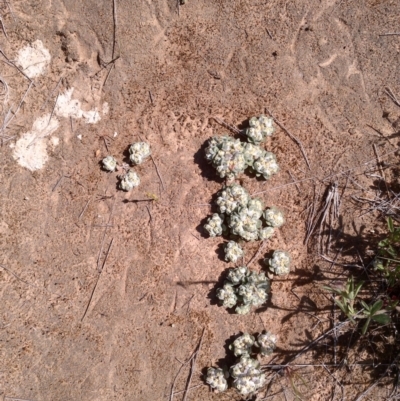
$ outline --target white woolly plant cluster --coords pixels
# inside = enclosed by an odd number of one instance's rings
[[[275,335],[269,332],[259,334],[256,341],[254,336],[245,333],[238,337],[228,348],[239,358],[236,363],[230,367],[229,372],[225,373],[222,369],[216,368],[208,368],[207,372],[206,381],[211,387],[219,391],[225,391],[229,385],[228,380],[230,375],[229,383],[243,396],[249,396],[254,394],[266,384],[266,377],[264,372],[262,372],[260,363],[257,358],[257,353],[261,356],[270,355],[275,348],[277,339]]]
[[[269,266],[270,271],[277,275],[285,275],[290,273],[290,268],[291,258],[288,252],[279,250],[275,250],[273,254],[271,259],[266,258],[263,262]]]
[[[149,144],[145,142],[138,142],[132,144],[129,149],[130,156],[130,160],[134,166],[142,163],[147,158],[151,155],[151,150]],[[119,188],[125,191],[129,191],[136,187],[140,184],[140,179],[138,175],[135,171],[129,169],[123,175],[119,176],[120,181]],[[102,160],[102,166],[104,170],[111,172],[118,170],[118,162],[113,156],[109,155]],[[126,170],[125,165],[122,166]]]
[[[244,252],[242,248],[239,244],[234,241],[229,241],[224,247],[225,256],[225,260],[229,262],[235,263],[240,259],[244,257]]]
[[[223,307],[227,308],[231,308],[235,307],[235,313],[240,314],[246,314],[250,312],[252,306],[258,307],[262,305],[267,301],[270,290],[270,282],[263,272],[259,273],[250,270],[245,266],[241,266],[229,270],[226,281],[224,283],[222,288],[217,289],[216,295]]]
[[[204,229],[209,233],[210,237],[213,237],[222,235],[226,228],[224,224],[223,225],[224,217],[225,216],[216,213],[211,216],[211,217],[207,219],[207,223],[204,225]]]
[[[129,149],[130,156],[129,157],[130,161],[135,165],[138,165],[144,162],[151,154],[151,150],[149,144],[146,142],[136,142],[131,145]]]
[[[223,370],[219,368],[217,368],[209,367],[207,371],[206,382],[212,388],[219,392],[223,392],[228,389],[228,384]],[[229,378],[229,373],[228,376]]]
[[[263,227],[262,217],[269,209],[264,211],[264,203],[259,199],[255,198],[251,198],[247,190],[238,184],[235,183],[222,189],[219,193],[216,202],[219,208],[220,214],[218,215],[221,220],[221,228],[223,220],[225,221],[231,235],[244,239],[246,241],[252,241],[269,239],[273,235],[274,231],[273,227],[277,227],[280,225],[273,225],[270,220],[265,220],[267,227]],[[209,232],[210,236],[214,236],[215,230],[210,228],[210,218],[204,228]],[[225,259],[235,262],[228,255]],[[224,230],[216,230],[221,233],[215,235],[221,235]],[[215,213],[211,219],[216,216]],[[233,247],[233,244],[228,246]],[[236,246],[235,250],[239,249]]]
[[[272,135],[275,131],[275,128],[273,124],[273,119],[262,115],[258,117],[250,117],[249,124],[249,129],[248,127],[245,132],[248,139],[250,143],[259,144],[264,141],[265,138]]]
[[[220,177],[232,180],[245,171],[248,167],[254,171],[257,176],[263,176],[266,180],[278,172],[279,168],[274,154],[266,151],[259,146],[265,138],[272,135],[275,130],[272,119],[262,115],[259,117],[252,117],[249,121],[249,127],[243,132],[247,138],[248,143],[239,140],[228,136],[215,136],[209,140],[208,146],[205,150],[205,157],[213,166]]]
[[[109,155],[102,160],[102,165],[105,170],[110,172],[114,172],[116,170],[117,166],[117,162],[115,158],[113,156]]]

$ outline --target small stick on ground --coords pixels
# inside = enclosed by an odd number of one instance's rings
[[[400,33],[394,32],[393,33],[389,33],[379,34],[379,36],[400,36]]]
[[[102,253],[105,239],[108,228],[110,226],[110,222],[112,217],[116,201],[116,198],[114,198],[114,201],[111,209],[109,218],[103,234],[102,242],[100,250],[98,255],[97,262],[97,268],[99,271],[99,266],[100,260]]]
[[[399,107],[400,107],[400,103],[399,101],[393,92],[390,88],[391,87],[386,87],[384,93]]]
[[[299,186],[298,186],[296,181],[292,174],[291,173],[289,169],[288,172],[288,173],[290,177],[294,183],[294,185],[295,185],[298,192],[300,193],[300,191]]]
[[[116,40],[117,22],[117,13],[116,0],[113,0],[113,42],[112,55],[112,59],[114,59],[115,55]]]
[[[12,115],[8,121],[6,117],[1,128],[0,129],[0,133],[4,132],[4,131],[14,118],[18,112],[26,96],[30,89],[33,84],[33,81],[31,81],[20,102],[15,112],[12,112]]]
[[[85,206],[79,215],[78,219],[80,220],[87,208],[91,200],[91,197],[90,197]]]
[[[48,101],[53,94],[58,88],[58,87],[60,84],[63,78],[64,77],[60,77],[55,87],[50,93],[47,97],[45,101],[41,107],[40,110],[43,110],[47,104]]]
[[[227,123],[221,119],[217,117],[213,117],[214,120],[218,123],[226,128],[230,129],[233,133],[238,134],[244,135],[243,134],[243,133],[237,128]]]
[[[26,79],[30,81],[31,84],[33,84],[33,80],[29,77],[14,63],[8,58],[4,52],[0,49],[0,52],[7,61],[7,63],[17,69]]]
[[[54,186],[52,190],[52,192],[54,192],[61,182],[64,177],[65,177],[63,173],[60,178],[58,180]]]
[[[267,27],[266,30],[269,36],[272,40],[274,40],[272,36],[272,35],[268,29]]]
[[[152,93],[153,92],[149,91],[149,95],[152,106],[154,103]]]
[[[7,40],[9,40],[6,30],[5,31],[5,26],[2,18],[0,14],[0,22],[2,30]]]
[[[300,140],[295,136],[288,131],[272,114],[268,109],[269,108],[265,108],[266,112],[271,116],[276,123],[299,147],[304,158],[309,169],[310,170],[311,170],[309,161],[305,150]]]
[[[150,157],[155,167],[156,171],[161,183],[163,189],[165,192],[165,188],[163,180],[158,168],[158,167],[152,155],[150,155]]]
[[[190,387],[191,382],[193,374],[195,370],[195,367],[198,355],[200,351],[204,335],[205,331],[205,328],[203,328],[202,334],[198,345],[194,354],[192,358],[191,368],[189,377],[187,383],[183,398],[183,400],[181,401],[186,401],[187,397],[188,390]]]
[[[389,189],[388,188],[385,173],[382,167],[380,158],[375,144],[373,144],[373,147],[374,151],[377,161],[377,165],[381,174],[381,177],[384,182],[389,199],[391,198]],[[400,104],[399,105],[400,107]]]
[[[21,278],[16,274],[12,271],[3,265],[0,265],[0,268],[4,269],[6,271],[25,284],[26,284],[35,288],[42,289],[46,289],[41,287],[40,287],[28,282]]]
[[[266,242],[266,240],[263,240],[260,245],[257,251],[252,258],[247,264],[248,267],[256,258],[257,258],[260,253]]]
[[[112,238],[111,242],[108,249],[104,260],[100,271],[99,271],[97,279],[92,291],[91,295],[88,302],[87,306],[81,319],[82,322],[84,319],[90,306],[92,300],[97,286],[102,272],[103,271],[112,246],[114,238]]]

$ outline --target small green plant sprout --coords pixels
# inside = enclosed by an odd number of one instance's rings
[[[238,357],[243,356],[241,355],[250,356],[251,354],[253,345],[255,344],[255,338],[247,333],[244,333],[244,334],[236,339],[229,347],[230,350],[232,350],[235,356]]]
[[[362,328],[361,333],[365,334],[372,320],[380,324],[385,325],[390,322],[390,316],[387,314],[388,310],[382,309],[383,305],[383,301],[381,299],[376,301],[373,305],[369,306],[363,300],[359,300],[364,309],[360,317],[367,319]]]
[[[337,295],[334,300],[336,304],[341,310],[349,319],[353,323],[355,323],[355,317],[359,313],[355,308],[355,304],[357,296],[362,287],[364,283],[362,281],[356,284],[355,285],[353,277],[350,277],[343,288],[324,286],[325,289]]]
[[[264,211],[263,216],[265,220],[267,225],[273,227],[281,227],[285,222],[284,214],[281,210],[274,206],[272,206]]]
[[[219,392],[223,392],[227,390],[228,386],[228,384],[223,370],[219,368],[217,368],[209,367],[207,371],[206,382],[212,388]]]
[[[264,227],[259,230],[259,239],[261,240],[265,240],[270,239],[273,235],[275,231],[276,230],[272,227]]]
[[[259,334],[255,343],[256,346],[260,348],[260,354],[264,356],[268,356],[272,354],[276,348],[277,336],[272,333],[268,331],[267,332],[263,334]]]
[[[263,151],[262,155],[254,161],[253,165],[253,169],[255,172],[257,177],[263,176],[265,180],[270,179],[272,175],[276,174],[279,170],[279,166],[277,162],[275,154],[271,152]]]
[[[224,249],[225,253],[225,260],[229,262],[235,263],[241,258],[243,258],[244,254],[244,252],[240,245],[236,242],[234,241],[230,241],[225,245]]]
[[[265,374],[261,370],[260,364],[257,359],[253,359],[248,356],[242,356],[239,362],[231,367],[230,371],[230,375],[234,378],[233,387],[243,396],[247,396],[252,394],[256,392],[265,385],[266,381]]]
[[[129,149],[130,156],[129,157],[130,161],[135,165],[138,165],[142,163],[151,155],[151,151],[150,146],[147,142],[136,142],[131,145]]]
[[[235,313],[240,314],[246,314],[250,312],[252,306],[260,306],[267,301],[270,290],[270,282],[263,272],[259,273],[253,271],[249,271],[246,265],[232,269],[230,269],[223,287],[218,289],[216,293],[217,298],[221,301],[223,307],[228,308],[232,308],[236,305]]]
[[[109,155],[102,160],[102,165],[104,169],[110,172],[114,172],[116,170],[117,166],[117,162],[115,158],[113,156]]]
[[[387,221],[389,232],[387,238],[379,242],[377,254],[373,262],[373,266],[376,271],[380,272],[387,281],[389,287],[391,288],[397,285],[400,280],[400,227],[395,227],[392,218],[388,216]]]
[[[250,197],[246,189],[238,184],[233,184],[226,187],[221,190],[218,195],[219,195],[216,202],[219,207],[221,213],[231,214],[233,212],[239,207],[243,207],[247,205],[249,201]]]
[[[262,115],[258,117],[254,117],[250,118],[249,123],[249,128],[245,132],[248,138],[249,142],[253,143],[257,145],[261,143],[267,137],[272,135],[275,131],[273,124],[273,119]]]
[[[211,216],[213,217],[208,218],[207,222],[204,226],[204,229],[209,233],[210,237],[214,237],[222,235],[222,234],[225,229],[225,227],[223,223],[224,219],[223,215],[221,215],[216,213]]]
[[[226,308],[233,308],[236,304],[238,302],[238,298],[236,294],[236,291],[232,283],[227,282],[225,283],[224,283],[223,287],[218,289],[216,293],[217,298],[221,301],[223,307]]]
[[[357,319],[366,319],[366,320],[361,330],[362,334],[365,334],[372,320],[373,321],[383,325],[390,323],[390,317],[389,313],[397,306],[397,301],[388,303],[386,309],[383,309],[384,302],[380,298],[371,305],[369,305],[364,301],[360,299],[357,299],[359,293],[364,283],[360,282],[356,284],[354,282],[353,277],[350,277],[343,288],[337,288],[326,286],[324,288],[337,295],[334,300],[336,304],[351,322],[355,323]],[[355,304],[359,302],[362,308],[358,311]]]
[[[122,176],[120,183],[120,188],[125,191],[129,191],[136,187],[140,184],[140,179],[138,175],[135,171],[131,170],[129,170],[126,174]]]
[[[276,250],[273,254],[271,259],[264,259],[264,263],[268,263],[270,271],[277,275],[282,275],[289,274],[290,272],[290,267],[291,259],[289,253],[285,251]]]
[[[224,178],[233,179],[238,175],[244,172],[244,171],[247,166],[243,152],[243,145],[239,139],[235,139],[228,136],[224,136],[220,137],[214,137],[209,140],[209,144],[205,151],[205,155],[207,160],[212,163],[213,167],[215,167],[220,177]]]

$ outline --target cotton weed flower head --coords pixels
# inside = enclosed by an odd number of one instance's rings
[[[257,145],[250,143],[246,143],[242,146],[244,146],[243,154],[247,165],[252,167],[255,160],[259,159],[263,154],[264,150]]]
[[[277,163],[276,156],[271,152],[263,151],[262,155],[257,159],[254,162],[252,167],[256,174],[256,176],[262,176],[266,179],[268,179],[279,171],[279,167]]]
[[[267,225],[273,227],[281,227],[285,222],[285,220],[283,212],[279,209],[273,206],[273,207],[267,209],[263,212],[263,216],[265,220]]]
[[[274,351],[276,347],[277,337],[276,335],[272,333],[267,331],[267,332],[258,336],[255,345],[260,348],[260,352],[263,356],[267,356],[272,354]]]
[[[219,207],[221,213],[225,213],[229,215],[239,207],[246,206],[250,198],[249,194],[248,194],[247,190],[238,184],[233,184],[226,187],[220,191],[216,202]]]
[[[235,306],[238,300],[233,285],[229,283],[225,283],[222,288],[219,288],[216,293],[217,298],[221,301],[222,301],[222,306],[226,308],[231,308]]]
[[[260,306],[266,302],[268,298],[269,284],[254,283],[248,282],[248,283],[240,285],[237,290],[238,295],[240,296],[244,304],[252,305],[256,306]]]
[[[289,274],[290,270],[290,266],[291,260],[289,253],[285,251],[276,250],[273,254],[271,259],[268,260],[269,268],[274,274],[278,275],[282,275]]]
[[[272,227],[264,227],[259,230],[259,239],[261,240],[265,240],[269,239],[273,236],[275,229]]]
[[[235,308],[235,313],[240,315],[244,315],[248,314],[251,310],[251,304],[242,304],[244,305],[240,305]]]
[[[144,142],[138,142],[132,144],[129,149],[130,157],[129,155],[130,160],[133,164],[138,165],[142,163],[151,155],[151,151],[150,146],[148,143]]]
[[[242,356],[239,362],[231,367],[230,372],[231,376],[235,379],[233,383],[233,387],[238,390],[241,395],[246,396],[256,392],[265,385],[266,379],[265,374],[261,371],[260,367],[260,363],[258,361],[247,356]]]
[[[205,157],[216,169],[219,176],[223,178],[234,179],[238,174],[243,173],[247,166],[243,152],[243,145],[239,139],[235,139],[228,136],[224,136],[220,137],[214,137],[209,140],[209,144],[205,151]]]
[[[138,175],[135,171],[131,170],[130,170],[123,176],[122,177],[120,183],[120,188],[125,191],[129,191],[140,184],[140,179]]]
[[[236,211],[229,216],[228,221],[228,225],[232,234],[240,237],[247,241],[254,241],[258,239],[258,231],[261,227],[262,223],[257,217],[258,213],[246,207],[241,207]]]
[[[224,218],[220,215],[216,213],[211,216],[213,217],[208,218],[207,222],[204,226],[204,229],[209,233],[210,237],[213,237],[222,235],[223,231],[224,231],[225,227],[223,223]]]
[[[259,117],[254,117],[250,118],[249,123],[249,128],[245,132],[248,138],[249,142],[256,144],[260,144],[266,137],[270,136],[274,133],[275,129],[273,125],[273,119],[262,115]]]
[[[255,198],[249,200],[247,207],[250,211],[254,213],[253,216],[258,219],[262,216],[264,208],[264,202],[257,198]]]
[[[241,282],[245,282],[246,278],[249,274],[249,269],[245,266],[241,266],[236,268],[230,269],[228,273],[227,278],[233,285],[237,285],[243,283]]]
[[[226,381],[225,375],[222,369],[210,367],[207,371],[206,382],[210,387],[218,391],[219,392],[223,392],[227,390],[228,386],[227,379]]]
[[[225,254],[225,260],[229,262],[235,263],[241,258],[243,258],[244,254],[243,250],[237,242],[233,241],[229,241],[225,246],[224,248]]]
[[[252,348],[255,343],[255,338],[247,333],[244,333],[244,334],[236,339],[229,347],[229,349],[233,351],[235,356],[239,357],[240,356],[244,355],[249,356],[251,353]]]
[[[115,158],[114,157],[109,155],[102,160],[102,165],[105,170],[112,172],[114,172],[117,166],[117,162]]]

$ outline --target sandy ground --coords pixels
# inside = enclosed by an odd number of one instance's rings
[[[9,122],[1,131],[0,314],[0,400],[169,400],[172,384],[183,362],[191,356],[205,330],[186,400],[240,400],[232,389],[224,395],[212,393],[203,381],[204,369],[225,358],[227,343],[240,332],[274,331],[279,337],[276,362],[284,362],[333,325],[330,297],[320,288],[344,269],[322,260],[317,256],[318,239],[304,243],[309,206],[336,182],[343,201],[327,255],[333,260],[339,249],[352,261],[368,256],[367,236],[379,233],[374,213],[363,215],[350,196],[376,190],[376,151],[384,163],[396,164],[400,109],[384,92],[387,87],[400,97],[399,68],[400,35],[380,35],[398,32],[400,7],[399,1],[360,0],[256,1],[190,0],[178,10],[175,0],[102,1],[50,0],[11,0],[0,3],[4,32],[0,35],[1,121]],[[210,203],[223,182],[204,160],[205,141],[213,135],[232,133],[212,118],[218,117],[234,126],[244,126],[248,118],[265,112],[265,107],[302,143],[310,163],[308,167],[297,143],[281,128],[265,147],[277,154],[281,172],[267,183],[244,174],[239,180],[251,193],[260,192],[266,204],[282,207],[288,221],[258,258],[277,248],[290,250],[293,258],[292,274],[273,282],[268,307],[243,317],[228,313],[215,302],[215,286],[228,265],[221,258],[221,238],[208,238],[200,226],[213,209]],[[329,369],[311,366],[292,375],[308,400],[354,400],[377,376],[370,368]],[[142,138],[151,144],[155,164],[150,160],[136,168],[142,185],[128,194],[117,190],[117,176],[103,172],[99,163],[109,152],[122,161],[130,144]],[[302,363],[334,363],[331,338],[297,360]],[[267,400],[295,399],[288,373],[274,378]],[[39,41],[44,45],[35,71],[20,63],[21,50]],[[184,390],[191,366],[184,365],[174,387],[176,391]],[[363,399],[380,400],[392,389],[378,385]],[[355,361],[369,360],[368,345],[361,341]],[[247,261],[257,252],[259,242],[245,244]],[[333,241],[341,231],[340,245]],[[258,259],[251,267],[262,269]],[[182,391],[172,399],[183,399]]]

